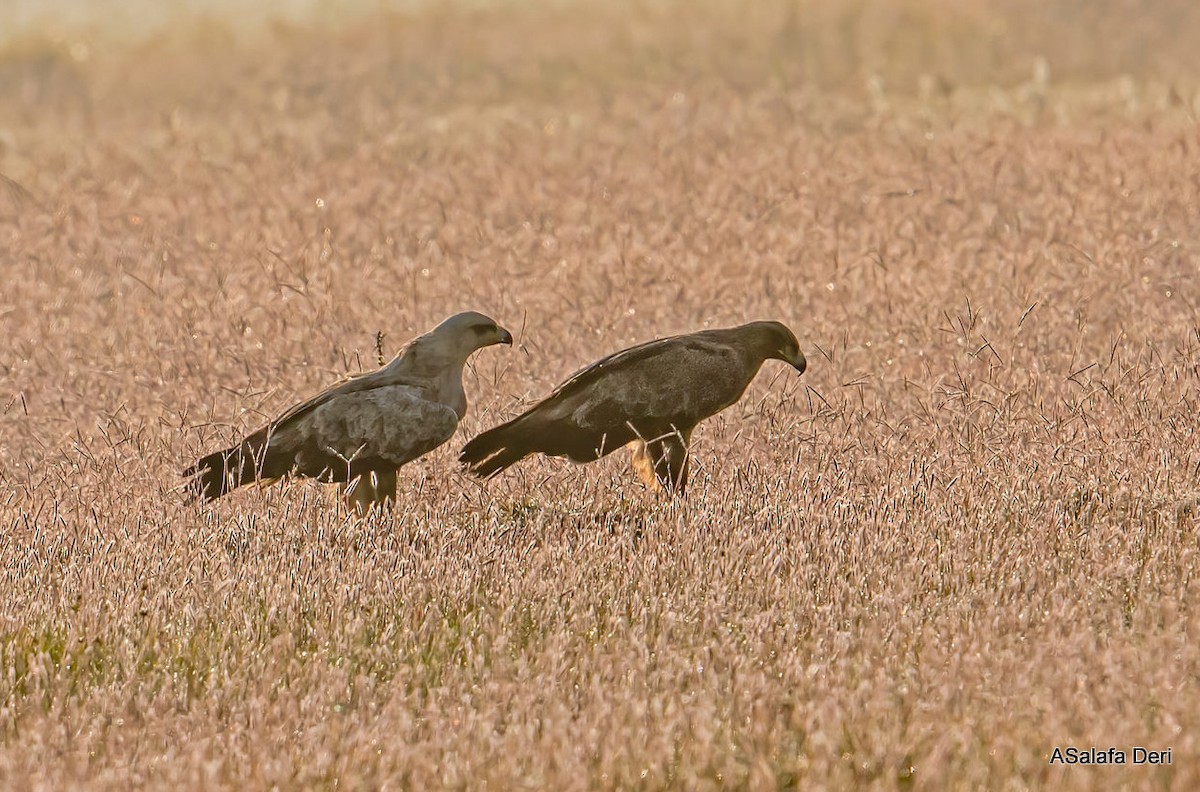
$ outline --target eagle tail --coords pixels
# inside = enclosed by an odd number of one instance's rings
[[[183,477],[190,479],[187,489],[191,497],[205,503],[218,499],[240,486],[251,483],[260,477],[253,450],[245,444],[209,454],[203,457],[195,464],[182,472]]]
[[[491,478],[537,450],[528,444],[516,426],[515,420],[482,433],[467,443],[460,452],[459,461],[466,466],[469,472],[483,479]]]

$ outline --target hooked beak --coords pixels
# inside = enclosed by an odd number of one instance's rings
[[[807,367],[807,362],[803,353],[797,350],[795,357],[786,361],[790,364],[797,370],[798,375],[802,375],[805,371]]]
[[[512,347],[513,341],[513,337],[509,331],[504,328],[497,325],[498,335],[498,342]]]

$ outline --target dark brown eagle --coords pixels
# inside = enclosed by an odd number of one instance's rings
[[[452,436],[467,407],[461,378],[466,360],[474,351],[493,344],[512,344],[512,334],[481,313],[467,312],[452,316],[427,333],[409,342],[390,363],[378,370],[344,381],[293,407],[233,447],[207,455],[185,471],[191,493],[205,503],[220,497],[241,485],[295,475],[344,484],[348,505],[361,512],[396,499],[397,468],[440,446]]]
[[[627,349],[594,363],[557,387],[549,396],[518,417],[477,436],[464,447],[458,459],[474,474],[488,479],[534,452],[566,457],[577,463],[594,461],[629,443],[633,448],[633,465],[649,487],[682,495],[688,479],[688,448],[692,431],[699,422],[738,401],[767,358],[782,360],[803,374],[807,364],[793,333],[780,322],[762,321],[731,328],[704,331],[656,340]]]

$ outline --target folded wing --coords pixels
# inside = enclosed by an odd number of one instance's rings
[[[325,481],[345,482],[374,471],[394,473],[395,469],[441,445],[454,434],[459,416],[447,405],[424,398],[419,389],[401,384],[364,389],[355,389],[318,397],[310,403],[292,410],[279,420],[252,434],[235,447],[206,456],[184,474],[196,477],[195,490],[203,500],[212,500],[239,486],[258,480],[269,480],[292,474],[313,477]]]

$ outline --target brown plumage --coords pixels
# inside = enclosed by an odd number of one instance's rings
[[[469,312],[455,315],[405,346],[391,362],[376,371],[340,383],[293,407],[234,446],[208,455],[183,472],[193,496],[209,502],[242,485],[293,475],[343,483],[349,505],[361,512],[396,499],[397,468],[443,444],[452,436],[467,407],[461,376],[466,359],[477,349],[497,343],[511,344],[512,336],[485,315]]]
[[[781,323],[768,321],[659,339],[627,349],[596,362],[560,385],[546,398],[511,421],[480,434],[464,447],[458,459],[474,474],[488,479],[533,453],[567,457],[577,463],[594,461],[629,443],[633,448],[635,469],[650,487],[682,495],[687,485],[689,447],[692,430],[699,422],[738,401],[767,358],[785,361],[803,373],[807,363],[792,332]]]

